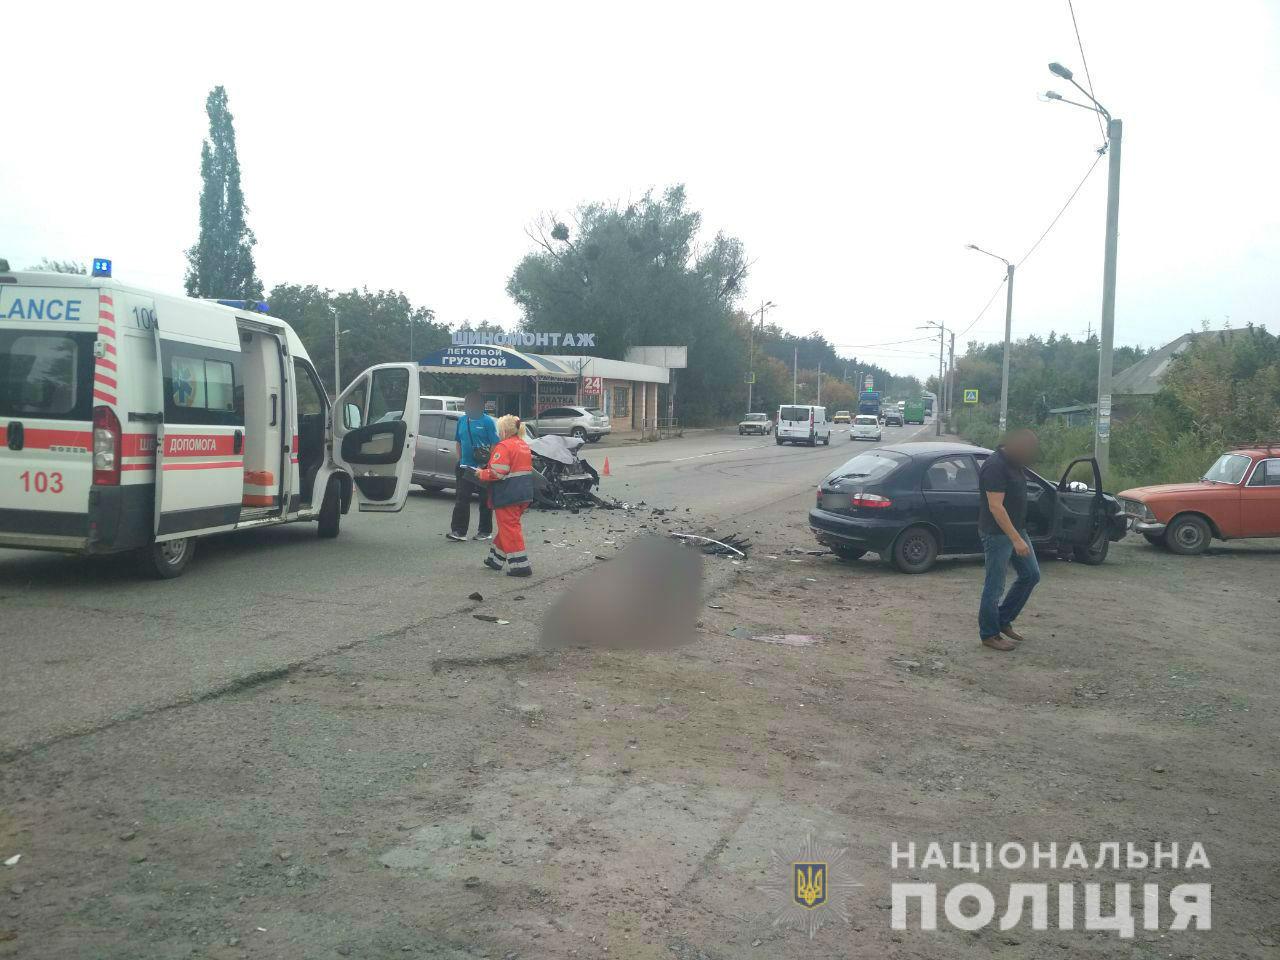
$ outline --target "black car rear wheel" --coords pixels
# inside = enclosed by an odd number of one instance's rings
[[[901,533],[894,542],[891,553],[893,565],[902,573],[917,574],[927,572],[935,565],[939,548],[938,539],[932,531],[925,527],[918,526],[909,528]]]

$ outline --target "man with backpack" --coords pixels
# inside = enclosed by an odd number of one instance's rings
[[[487,466],[491,450],[499,441],[496,421],[485,412],[483,396],[477,392],[471,392],[464,398],[464,415],[459,419],[455,439],[457,444],[458,462],[455,478],[455,504],[448,539],[458,542],[466,541],[470,518],[470,504],[472,496],[477,496],[480,502],[478,530],[475,540],[487,540],[492,537],[493,515],[488,503],[486,487],[475,479],[474,470]]]

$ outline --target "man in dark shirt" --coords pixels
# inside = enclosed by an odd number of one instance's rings
[[[982,645],[1001,651],[1011,651],[1024,637],[1013,630],[1013,623],[1025,605],[1040,578],[1038,563],[1026,532],[1027,488],[1024,469],[1038,455],[1038,438],[1029,430],[1014,430],[981,467],[979,481],[979,531],[985,555],[985,580],[979,608],[979,628]],[[1011,562],[1018,575],[1005,595],[1006,568]]]

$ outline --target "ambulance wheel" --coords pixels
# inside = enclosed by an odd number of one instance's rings
[[[341,511],[340,483],[336,479],[330,479],[327,485],[318,520],[318,532],[320,537],[328,539],[336,538],[339,534]]]
[[[195,552],[195,541],[191,538],[181,538],[151,544],[140,551],[140,560],[145,571],[158,579],[172,579],[182,575],[189,564]]]

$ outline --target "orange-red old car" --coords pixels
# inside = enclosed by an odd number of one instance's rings
[[[1189,555],[1202,553],[1214,538],[1225,540],[1256,537],[1280,537],[1280,444],[1224,452],[1198,482],[1156,485],[1127,489],[1116,495],[1124,512],[1132,518],[1134,530],[1142,534],[1152,544],[1163,546],[1175,553]]]

